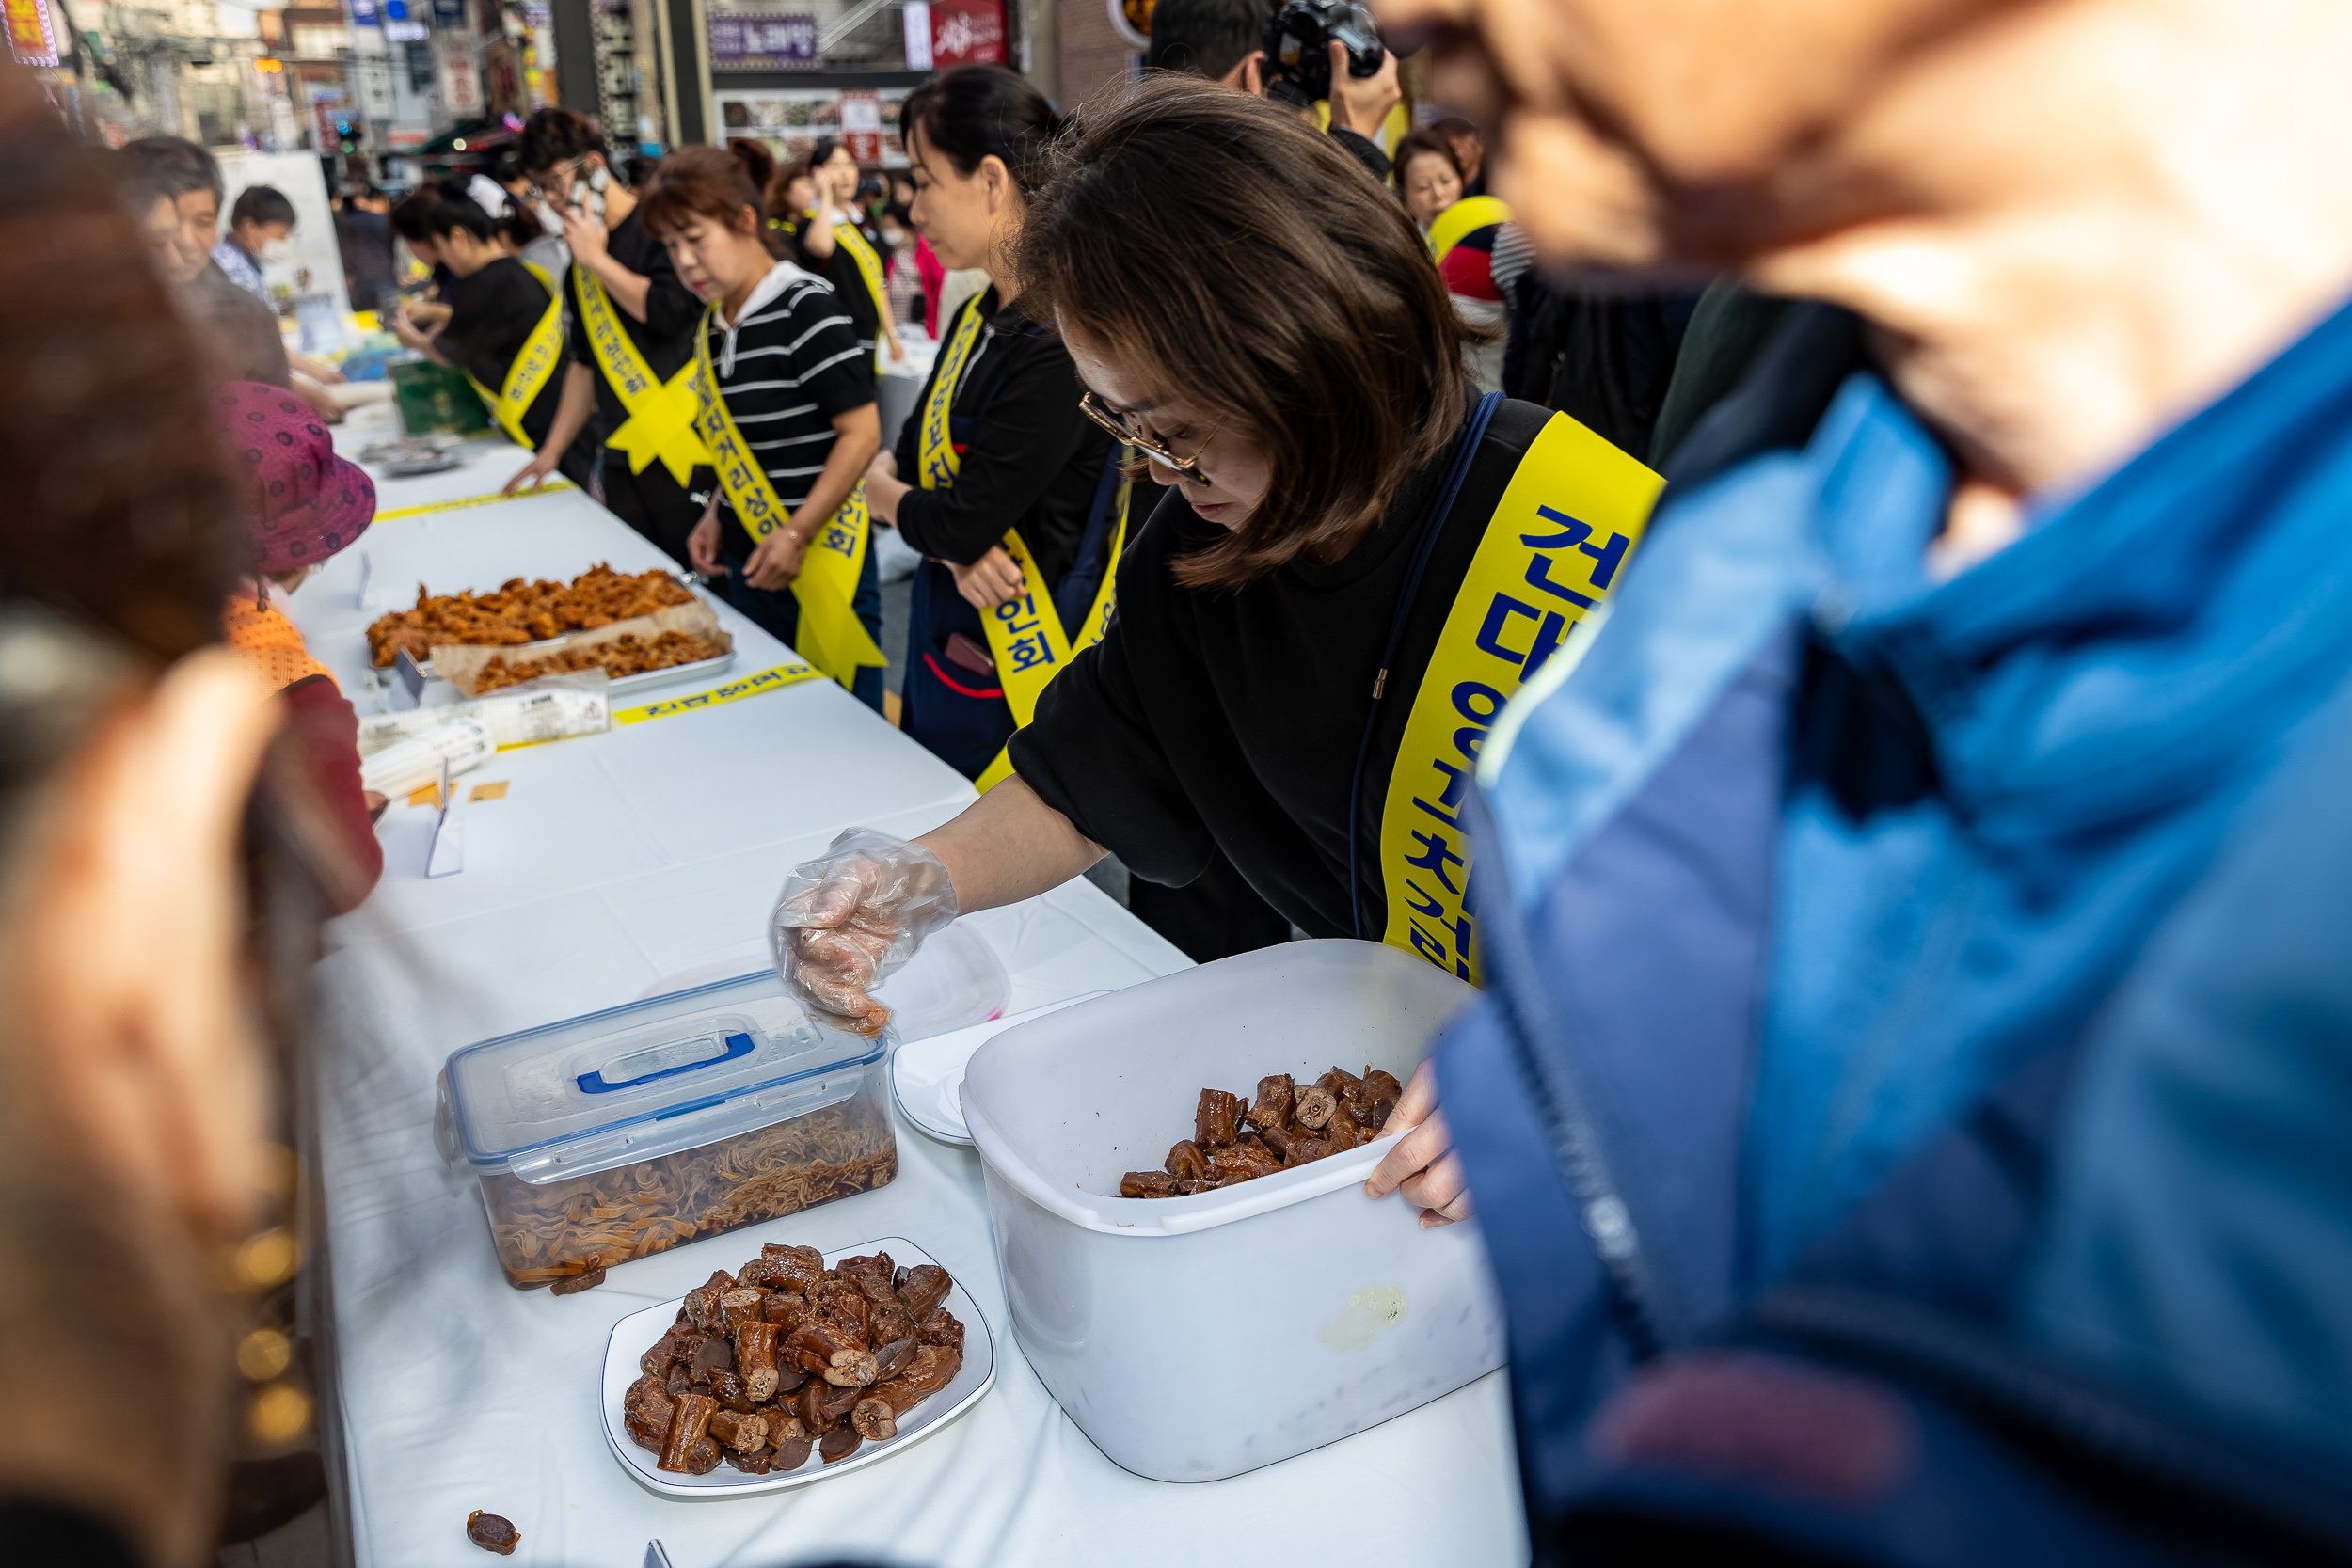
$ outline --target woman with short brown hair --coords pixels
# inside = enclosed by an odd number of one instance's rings
[[[1143,87],[1065,139],[1028,215],[1020,256],[1025,299],[1054,319],[1089,389],[1085,404],[1173,488],[1117,566],[1117,617],[1054,676],[1009,752],[1016,773],[952,822],[909,845],[866,832],[795,875],[775,920],[779,965],[815,1006],[869,1031],[888,1017],[866,992],[923,935],[955,914],[1042,893],[1114,850],[1139,878],[1182,885],[1221,850],[1262,896],[1311,936],[1382,939],[1465,978],[1477,973],[1462,809],[1479,747],[1509,696],[1613,584],[1659,488],[1654,475],[1565,416],[1470,391],[1461,363],[1462,332],[1423,242],[1399,203],[1345,153],[1276,105],[1173,79]],[[1464,1212],[1451,1164],[1405,1184],[1436,1222]],[[1434,1091],[1420,1078],[1399,1116],[1425,1119]],[[1415,1146],[1434,1162],[1445,1145],[1434,1120]]]

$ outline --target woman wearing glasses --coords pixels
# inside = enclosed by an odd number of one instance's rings
[[[938,359],[894,451],[879,454],[867,476],[867,506],[926,558],[915,576],[900,727],[945,760],[976,779],[1009,768],[1001,759],[1042,649],[1080,637],[1119,518],[1118,457],[1109,436],[1079,412],[1080,381],[1061,340],[1028,311],[1013,264],[1041,152],[1060,123],[1044,98],[1022,77],[998,66],[953,69],[908,97],[900,118],[917,192],[911,216],[947,268],[986,268],[991,287],[945,324]]]

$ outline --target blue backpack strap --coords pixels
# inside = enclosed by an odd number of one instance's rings
[[[1096,487],[1072,568],[1054,591],[1056,607],[1066,631],[1073,632],[1087,613],[1104,573],[1115,570],[1116,562],[1104,558],[1112,523],[1113,502],[1118,494],[1123,447],[1113,443]]]

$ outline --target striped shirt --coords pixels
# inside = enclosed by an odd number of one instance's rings
[[[720,393],[746,445],[787,510],[806,500],[837,439],[832,420],[875,401],[872,353],[858,341],[832,286],[789,262],[779,262],[755,289],[731,328],[714,311],[704,324]],[[755,545],[721,492],[722,555],[738,562],[747,557]]]

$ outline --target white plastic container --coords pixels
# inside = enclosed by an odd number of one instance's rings
[[[1159,1168],[1171,1143],[1190,1135],[1199,1090],[1211,1086],[1253,1096],[1259,1077],[1286,1071],[1309,1081],[1336,1065],[1359,1073],[1368,1062],[1406,1081],[1444,1023],[1476,997],[1471,988],[1395,949],[1365,942],[1322,941],[1287,943],[1172,974],[1009,1029],[975,1053],[961,1087],[962,1113],[982,1159],[993,1239],[1017,1338],[1041,1380],[1080,1428],[1119,1465],[1152,1480],[1196,1481],[1239,1475],[1363,1430],[1453,1390],[1502,1364],[1502,1322],[1474,1224],[1420,1229],[1417,1210],[1393,1196],[1375,1202],[1360,1187],[1396,1135],[1302,1167],[1186,1198],[1124,1199],[1115,1196],[1124,1171]]]

